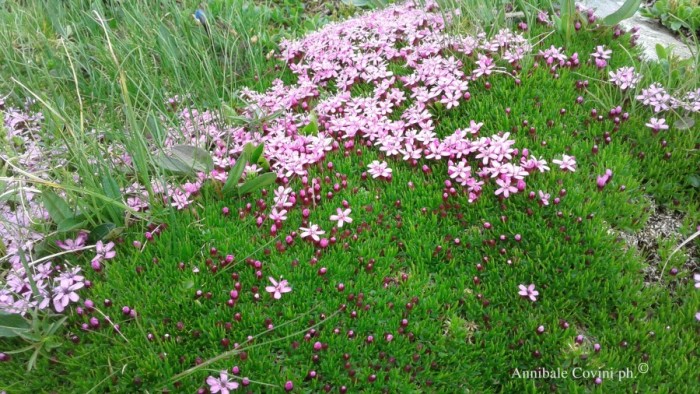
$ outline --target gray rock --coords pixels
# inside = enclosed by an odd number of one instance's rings
[[[640,37],[637,42],[643,49],[644,56],[649,60],[658,60],[655,49],[657,43],[669,48],[670,47],[675,55],[684,58],[691,58],[692,54],[688,46],[681,41],[669,31],[665,29],[662,25],[655,20],[641,16],[638,11],[634,16],[620,23],[623,28],[627,30],[638,26]],[[578,3],[585,9],[594,9],[596,16],[604,17],[616,11],[624,2],[624,0],[583,0]]]

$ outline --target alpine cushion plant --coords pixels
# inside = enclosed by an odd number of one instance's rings
[[[656,186],[668,176],[675,180],[694,163],[679,152],[692,151],[694,135],[668,130],[661,141],[645,126],[659,101],[676,110],[694,109],[694,92],[635,91],[651,82],[633,70],[645,70],[617,50],[629,36],[591,26],[577,30],[568,46],[548,25],[551,15],[538,16],[543,22],[520,32],[496,28],[491,33],[454,31],[459,14],[428,4],[400,4],[330,25],[297,40],[283,40],[279,57],[287,71],[260,77],[266,90],[241,89],[242,106],[232,113],[196,109],[187,101],[175,98],[164,102],[177,124],[165,129],[158,146],[147,146],[151,153],[190,163],[147,186],[132,178],[121,190],[126,203],[137,212],[167,212],[155,222],[134,224],[113,240],[88,241],[80,230],[66,233],[54,247],[66,253],[34,267],[33,277],[16,273],[0,302],[15,303],[17,294],[31,294],[29,279],[34,279],[46,305],[66,315],[64,343],[26,379],[18,360],[1,360],[0,391],[43,391],[62,382],[68,391],[166,391],[229,392],[247,390],[370,392],[562,390],[669,391],[682,386],[693,371],[693,363],[681,363],[671,372],[665,361],[692,355],[700,300],[689,278],[692,262],[661,281],[643,276],[654,268],[617,234],[642,228],[646,214],[645,192],[661,200],[678,182]],[[634,379],[529,380],[513,378],[513,371],[576,366],[593,371],[602,365],[621,370],[648,361],[651,371]],[[258,179],[269,166],[275,185],[232,196],[222,190]],[[202,34],[207,49],[226,26],[226,21],[211,15]],[[110,145],[129,173],[135,169],[118,142]],[[689,224],[697,220],[697,206],[686,208]],[[578,57],[600,46],[590,64]],[[15,343],[0,340],[1,352]]]

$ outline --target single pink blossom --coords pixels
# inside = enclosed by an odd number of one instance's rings
[[[528,286],[526,286],[520,283],[519,288],[519,295],[523,297],[523,298],[527,298],[533,302],[537,301],[537,297],[539,293],[535,288],[535,284],[531,284]]]
[[[288,284],[288,280],[280,280],[278,283],[274,278],[270,277],[268,278],[273,285],[274,286],[268,286],[264,289],[268,292],[272,294],[274,299],[280,299],[283,293],[287,293],[292,291],[292,288]]]
[[[560,169],[567,171],[575,172],[576,168],[576,162],[575,157],[564,154],[561,160],[556,159],[551,161],[555,164],[559,165]]]
[[[326,234],[325,233],[325,231],[321,230],[318,225],[314,224],[309,224],[311,225],[307,228],[303,227],[300,227],[301,232],[302,230],[301,237],[303,239],[309,237],[311,237],[314,241],[318,242],[320,239],[320,235]]]
[[[332,215],[330,216],[330,220],[339,222],[337,224],[339,228],[343,227],[344,223],[350,223],[354,220],[353,219],[349,217],[351,210],[350,208],[343,210],[341,208],[337,208],[337,215]]]
[[[230,391],[238,389],[240,383],[233,381],[229,381],[227,371],[221,371],[219,379],[210,375],[206,380],[207,384],[209,385],[209,389],[211,393],[229,394]]]

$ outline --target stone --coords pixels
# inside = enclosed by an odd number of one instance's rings
[[[677,38],[676,36],[664,27],[657,21],[653,19],[644,17],[638,12],[634,16],[621,22],[620,26],[626,30],[629,30],[634,27],[638,27],[640,36],[637,42],[643,49],[643,53],[647,60],[657,61],[658,57],[655,50],[656,44],[660,44],[666,48],[670,48],[670,52],[681,58],[690,58],[692,54],[688,46]],[[584,9],[593,9],[596,16],[602,18],[613,13],[622,6],[625,0],[583,0],[579,4]]]

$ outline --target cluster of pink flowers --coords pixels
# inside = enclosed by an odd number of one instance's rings
[[[11,313],[26,314],[29,309],[35,308],[44,309],[53,306],[57,312],[62,312],[68,304],[79,299],[77,292],[84,287],[84,280],[79,267],[71,268],[66,265],[56,265],[51,261],[34,261],[33,256],[34,247],[45,238],[37,225],[50,219],[48,213],[43,207],[39,191],[18,179],[7,182],[7,190],[16,190],[15,195],[21,203],[0,205],[0,236],[6,248],[3,264],[7,263],[7,272],[4,285],[0,290],[0,310]],[[0,108],[3,112],[6,137],[10,142],[1,157],[6,162],[11,161],[23,170],[47,180],[52,166],[60,166],[66,163],[65,152],[55,149],[48,152],[53,160],[46,160],[48,142],[42,138],[41,125],[44,117],[39,113],[31,113],[30,109],[31,103],[27,103],[24,109],[6,108],[4,101],[0,99]],[[89,235],[85,232],[79,232],[75,239],[57,240],[56,245],[64,252],[78,253],[88,248],[87,241]],[[96,247],[98,252],[93,260],[93,268],[103,261],[115,257],[114,243],[104,244],[99,243]],[[64,192],[57,191],[58,195],[65,198]],[[33,291],[32,281],[36,287],[38,294]],[[25,269],[24,262],[29,268],[29,272]]]
[[[657,113],[680,108],[690,112],[700,112],[700,88],[688,92],[680,99],[669,94],[660,83],[654,83],[642,90],[640,94],[636,96],[636,99],[646,106],[652,107],[654,112]]]
[[[614,71],[609,71],[609,81],[620,88],[621,90],[634,89],[641,79],[641,74],[636,73],[634,67],[622,67],[613,72]]]

